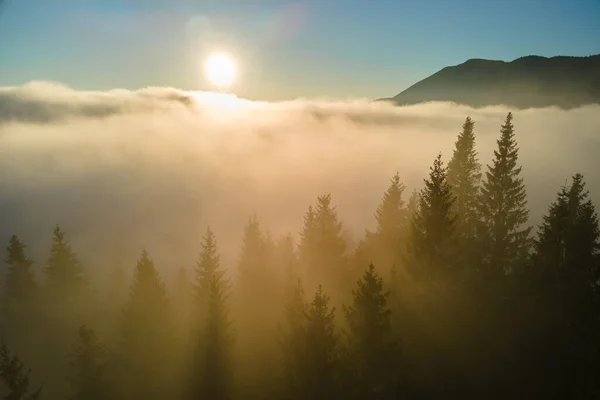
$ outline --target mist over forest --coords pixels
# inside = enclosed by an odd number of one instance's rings
[[[349,240],[360,241],[365,229],[374,227],[373,213],[392,175],[398,172],[408,192],[421,189],[433,159],[439,151],[447,163],[464,119],[469,115],[476,123],[478,157],[484,165],[491,162],[500,124],[509,110],[502,107],[474,109],[448,103],[433,103],[400,108],[367,101],[342,102],[296,101],[277,103],[250,102],[227,94],[185,92],[169,88],[154,88],[138,91],[79,92],[53,83],[35,82],[25,86],[0,90],[1,166],[0,214],[4,221],[0,229],[4,239],[17,232],[38,256],[46,255],[49,235],[57,222],[72,236],[72,242],[87,264],[134,262],[141,248],[150,248],[162,272],[194,263],[201,235],[209,224],[219,236],[228,268],[235,262],[245,221],[255,214],[273,235],[300,233],[303,213],[318,195],[331,193]],[[598,135],[599,107],[593,106],[567,111],[552,108],[518,111],[516,130],[532,222],[536,225],[559,186],[577,171],[585,175],[594,200],[600,197],[598,170],[595,156],[600,148]]]
[[[142,90],[80,91],[50,82],[34,82],[24,86],[0,88],[0,238],[6,245],[2,317],[4,350],[0,352],[0,371],[6,383],[12,354],[31,372],[29,385],[17,400],[41,387],[38,398],[133,399],[200,398],[231,399],[552,398],[589,398],[598,391],[600,353],[598,283],[600,262],[598,220],[593,207],[600,202],[600,106],[514,110],[501,106],[474,109],[451,103],[429,103],[400,107],[369,101],[300,100],[274,103],[250,101],[231,95],[156,87]]]

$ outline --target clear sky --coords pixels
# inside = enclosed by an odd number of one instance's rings
[[[241,75],[232,90],[241,96],[254,99],[275,100],[302,97],[322,97],[335,98],[358,97],[374,98],[391,96],[447,65],[456,65],[470,58],[510,60],[532,54],[545,56],[564,55],[582,56],[600,53],[600,0],[230,0],[6,0],[0,15],[0,86],[19,85],[32,80],[58,81],[79,89],[135,88],[164,85],[193,90],[211,89],[202,74],[202,63],[207,53],[216,50],[228,51],[237,59]]]

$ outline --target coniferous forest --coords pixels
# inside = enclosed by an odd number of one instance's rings
[[[175,284],[167,286],[152,258],[152,249],[139,249],[138,264],[118,267],[106,282],[94,281],[60,225],[48,233],[47,258],[32,260],[24,242],[14,234],[5,246],[6,271],[2,289],[0,367],[3,399],[112,399],[290,399],[511,399],[592,399],[600,397],[600,234],[598,216],[586,188],[585,177],[575,171],[549,202],[541,224],[531,225],[519,155],[518,134],[511,112],[500,125],[494,154],[478,154],[476,147],[476,121],[466,118],[449,159],[433,152],[421,191],[411,190],[402,183],[402,170],[392,176],[374,213],[376,229],[366,232],[358,243],[350,243],[343,234],[343,221],[339,220],[335,205],[344,201],[322,193],[306,210],[301,231],[274,238],[256,215],[248,218],[235,265],[224,265],[217,235],[208,226],[198,249],[197,263],[179,268]]]

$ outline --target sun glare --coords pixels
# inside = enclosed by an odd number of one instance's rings
[[[222,53],[215,53],[210,56],[206,62],[205,71],[206,77],[212,84],[221,89],[228,88],[234,82],[236,75],[236,67],[234,62],[230,56]]]

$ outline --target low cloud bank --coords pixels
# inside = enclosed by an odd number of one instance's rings
[[[451,156],[455,139],[467,115],[474,119],[481,163],[490,163],[499,130],[508,109],[504,107],[474,109],[445,102],[402,107],[364,101],[336,102],[302,100],[276,103],[252,102],[224,94],[187,92],[171,88],[150,88],[138,91],[114,90],[104,92],[78,91],[54,83],[36,82],[24,86],[0,89],[0,240],[15,232],[30,244],[40,268],[47,253],[52,226],[60,222],[87,265],[102,266],[123,262],[129,267],[143,247],[149,250],[164,271],[194,264],[201,235],[209,223],[218,235],[226,264],[235,262],[244,223],[254,213],[273,234],[300,231],[304,212],[319,194],[331,192],[349,237],[356,239],[373,224],[373,213],[391,176],[398,170],[409,191],[420,186],[436,154],[441,151],[446,163]],[[600,162],[596,161],[600,146],[600,106],[592,106],[566,111],[552,108],[515,111],[514,122],[534,225],[565,180],[578,171],[584,174],[595,203],[600,204]]]

